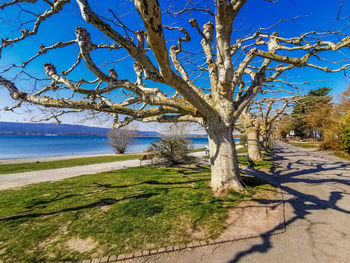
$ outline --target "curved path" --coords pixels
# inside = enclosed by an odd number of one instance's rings
[[[275,156],[278,164],[274,172],[280,182],[284,193],[285,207],[285,217],[286,231],[282,234],[272,236],[268,235],[261,235],[261,237],[196,248],[190,251],[183,250],[178,252],[167,253],[125,261],[123,262],[160,262],[165,263],[170,262],[174,263],[189,262],[210,262],[214,263],[229,262],[280,262],[284,263],[305,262],[350,262],[350,163],[344,162],[336,158],[323,153],[298,148],[282,143],[275,143]]]

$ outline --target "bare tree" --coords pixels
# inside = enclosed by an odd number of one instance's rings
[[[265,102],[265,110],[264,108],[263,101],[258,104],[259,111],[259,115],[260,115],[263,121],[262,124],[262,128],[260,134],[262,138],[262,145],[266,152],[270,147],[271,141],[271,137],[273,133],[274,124],[275,124],[279,117],[280,118],[284,114],[288,106],[296,100],[298,96],[294,96],[287,98],[273,99],[269,101]],[[283,103],[282,106],[281,106],[277,108],[273,108],[274,104],[278,103],[279,101]]]
[[[117,154],[122,154],[126,151],[129,144],[131,140],[133,140],[136,136],[137,135],[136,130],[132,129],[128,129],[122,128],[119,129],[114,128],[110,129],[107,135],[108,139],[109,139],[109,143],[114,149]]]
[[[187,139],[189,132],[190,123],[176,123],[167,127],[162,135],[162,139],[152,143],[148,150],[153,153],[158,160],[158,162],[168,165],[174,165],[183,163],[187,161],[188,157],[189,150],[193,147],[192,141]]]
[[[272,133],[272,128],[274,123],[279,116],[281,116],[291,101],[295,100],[296,96],[292,97],[285,97],[278,99],[274,98],[259,100],[245,108],[240,117],[241,122],[236,125],[236,129],[243,133],[247,134],[248,148],[248,157],[253,161],[262,161],[262,156],[261,152],[262,148],[267,149],[270,141],[270,137]],[[279,102],[283,102],[283,105],[279,108],[274,108],[274,104]]]
[[[332,32],[309,32],[293,37],[284,37],[275,32],[271,32],[273,27],[258,30],[249,36],[239,38],[232,35],[234,20],[247,0],[214,1],[205,8],[191,1],[179,8],[182,2],[177,0],[164,15],[157,0],[134,0],[135,7],[143,23],[143,28],[134,31],[127,26],[112,11],[112,18],[105,18],[96,13],[89,4],[88,0],[76,0],[82,17],[91,31],[103,34],[108,43],[95,43],[85,27],[76,27],[75,31],[76,39],[58,42],[47,46],[40,46],[38,53],[21,64],[15,64],[6,69],[7,74],[13,69],[23,69],[34,60],[46,53],[73,45],[79,48],[76,62],[59,73],[53,63],[43,64],[44,71],[51,82],[40,90],[33,92],[26,92],[3,74],[0,78],[0,85],[8,89],[12,98],[19,101],[18,106],[24,102],[67,110],[83,110],[108,113],[115,116],[115,127],[121,127],[135,120],[146,122],[197,122],[205,128],[209,138],[211,167],[211,186],[214,192],[224,193],[229,189],[245,191],[241,182],[233,135],[236,122],[244,109],[262,88],[274,83],[287,84],[280,76],[296,67],[309,67],[328,72],[338,72],[348,68],[349,64],[342,63],[340,67],[332,69],[324,65],[324,59],[320,56],[327,51],[337,51],[350,45],[350,36],[340,39],[334,38]],[[43,23],[49,23],[50,18],[58,14],[69,5],[69,0],[44,1],[48,4],[47,10],[37,16],[35,6],[38,1],[18,1],[10,0],[1,5],[0,9],[5,9],[12,5],[25,6],[27,14],[35,14],[33,27],[28,30],[28,23],[21,23],[21,33],[14,37],[3,38],[0,50],[3,51],[32,36],[39,34]],[[130,79],[119,79],[115,68],[111,66],[108,70],[98,67],[92,53],[100,49],[113,50],[124,50],[122,54],[128,57],[125,63],[132,60],[137,82]],[[82,61],[96,78],[95,80],[78,79],[74,80],[71,74]],[[169,21],[178,22],[184,14],[193,16],[188,22],[188,26],[162,25],[162,16],[169,14]],[[177,42],[168,49],[164,29],[165,28],[178,36]],[[210,87],[202,87],[197,81],[204,73],[208,73]],[[124,99],[113,100],[109,93],[118,90],[123,90]],[[56,90],[68,90],[72,92],[71,96],[60,95]],[[159,83],[169,87],[166,92],[160,88],[151,86]],[[196,46],[202,50],[198,52],[187,51],[186,48]],[[197,60],[189,59],[189,55],[196,56]],[[207,18],[206,23],[198,22],[196,17],[202,21]],[[204,57],[204,63],[198,60],[200,56]],[[118,62],[123,56],[114,58]],[[30,6],[34,7],[31,13]],[[73,29],[67,28],[71,33]],[[174,92],[169,92],[170,87]]]
[[[182,123],[177,123],[170,125],[167,127],[162,135],[163,138],[180,139],[187,139],[188,136],[190,132],[190,123],[184,122]]]

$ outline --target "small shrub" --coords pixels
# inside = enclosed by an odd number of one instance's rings
[[[341,140],[337,138],[333,137],[327,137],[329,138],[325,138],[323,142],[320,144],[319,149],[322,150],[326,150],[335,151],[341,149]]]
[[[190,141],[185,139],[168,138],[164,138],[164,139],[156,141],[151,143],[151,146],[147,149],[154,153],[155,157],[162,163],[172,166],[172,165],[181,164],[187,160],[189,151],[191,147]]]

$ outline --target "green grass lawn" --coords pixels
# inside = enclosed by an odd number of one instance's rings
[[[320,143],[316,142],[290,142],[290,144],[296,147],[299,147],[308,149],[312,149],[312,148],[316,149],[318,148]]]
[[[214,197],[208,184],[210,177],[209,167],[183,168],[158,168],[146,166],[77,177],[56,182],[35,184],[21,189],[0,191],[0,262],[56,262],[60,260],[68,260],[83,259],[130,252],[137,250],[151,249],[188,242],[192,240],[201,240],[218,237],[223,230],[228,209],[234,207],[244,198],[258,198],[269,192],[274,191],[274,188],[250,176],[243,175],[243,179],[248,188],[248,194],[244,195],[231,191],[227,197]]]
[[[240,153],[247,153],[248,151],[248,147],[243,147],[235,150],[237,151],[235,152]]]
[[[205,148],[197,148],[199,149],[194,149],[190,150],[190,153],[201,152],[205,152]]]
[[[79,158],[74,158],[65,160],[49,161],[37,163],[27,163],[5,164],[0,164],[0,174],[4,174],[25,172],[54,169],[59,168],[78,166],[93,164],[104,163],[137,159],[141,158],[144,155],[128,154],[124,154],[126,155],[112,156],[85,157]],[[206,148],[202,148],[198,149],[194,149],[189,152],[204,152]]]
[[[263,153],[262,161],[258,162],[254,162],[250,160],[249,160],[247,156],[238,156],[238,160],[240,165],[252,167],[256,169],[269,169],[274,167],[274,162],[271,157],[270,155],[264,154]]]
[[[64,160],[51,161],[36,163],[24,163],[8,164],[4,164],[0,165],[0,174],[4,174],[24,172],[43,170],[53,169],[60,168],[77,166],[93,164],[104,163],[129,160],[141,158],[141,155],[124,154],[126,155],[112,156],[105,156],[91,157],[75,158]]]
[[[263,152],[262,154],[262,158],[263,160],[259,162],[253,162],[248,159],[247,154],[248,149],[247,147],[243,147],[236,150],[236,151],[238,155],[238,159],[239,165],[246,166],[254,167],[256,169],[269,169],[274,167],[274,162],[272,159],[272,155],[268,153]],[[209,156],[205,156],[205,158],[209,158]]]

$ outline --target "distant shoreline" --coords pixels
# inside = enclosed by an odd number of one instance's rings
[[[0,136],[38,136],[57,137],[66,136],[89,137],[107,137],[107,135],[93,134],[57,134],[39,133],[0,133]],[[151,137],[158,138],[160,136],[146,135],[139,135],[135,137]],[[195,138],[194,136],[193,138]]]
[[[4,135],[0,135],[0,160],[3,164],[7,160],[16,160],[20,159],[21,161],[28,159],[53,158],[57,158],[61,159],[85,157],[99,155],[97,156],[114,154],[114,150],[108,143],[107,137],[96,136],[44,136],[38,135],[34,136],[14,135],[16,136]],[[161,137],[137,137],[131,141],[127,151],[129,153],[136,153],[143,152],[153,142],[161,139]],[[202,148],[209,144],[207,136],[203,138],[197,137],[192,137],[188,140],[191,140],[195,148]]]
[[[106,156],[118,156],[118,154],[91,154],[87,155],[63,156],[41,157],[19,158],[9,159],[0,159],[0,165],[3,164],[10,164],[23,163],[44,162],[62,160],[74,159],[79,158],[97,157]],[[130,155],[144,154],[144,152],[130,152],[125,154]],[[236,149],[242,148],[244,146],[240,145],[236,145]]]
[[[107,137],[107,135],[95,134],[79,134],[75,133],[69,134],[70,133],[59,134],[39,133],[12,133],[8,132],[6,133],[0,133],[0,136],[38,136],[57,137],[67,136],[86,137]],[[159,136],[153,135],[138,135],[135,137],[146,138],[150,138],[148,137],[155,138],[160,138],[163,136],[161,135],[157,135]],[[207,135],[195,135],[197,134],[192,135],[190,134],[188,138],[207,138]]]
[[[26,136],[85,136],[106,137],[110,129],[111,128],[95,127],[81,125],[63,124],[58,125],[53,123],[38,123],[4,122],[0,121],[0,134],[5,136],[9,135]],[[148,131],[136,130],[137,137],[161,137],[162,135],[159,131]],[[199,133],[200,134],[189,134],[189,137],[196,138],[204,138],[208,135]]]

